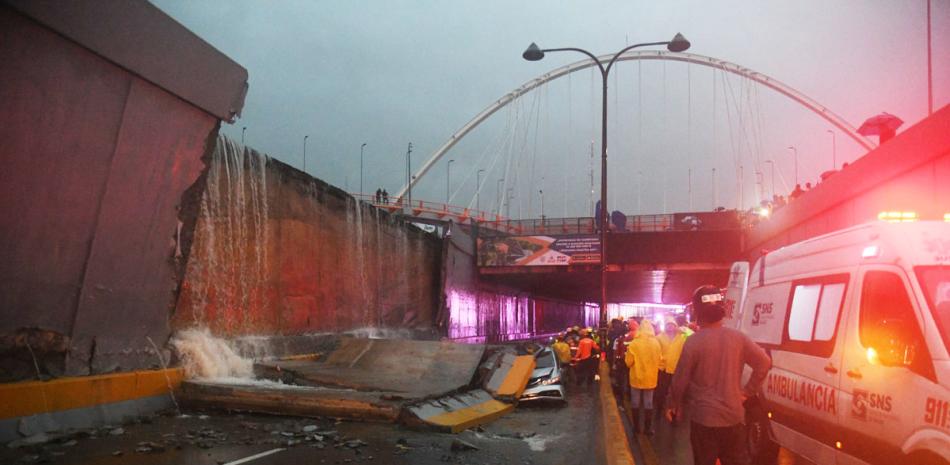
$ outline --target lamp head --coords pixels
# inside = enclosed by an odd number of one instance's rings
[[[671,41],[667,45],[668,50],[672,52],[682,52],[690,48],[691,44],[681,33],[677,33]]]
[[[524,51],[522,55],[525,60],[530,61],[538,61],[544,58],[544,53],[536,44],[532,42],[528,48]]]

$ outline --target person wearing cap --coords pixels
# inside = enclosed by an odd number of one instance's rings
[[[653,327],[649,320],[644,319],[640,325],[635,338],[628,346],[624,360],[626,365],[629,369],[629,381],[631,396],[630,404],[633,411],[631,419],[635,433],[641,432],[640,423],[641,406],[644,411],[644,424],[643,431],[648,435],[653,435],[653,396],[657,383],[658,368],[661,358],[661,345],[656,339]]]
[[[578,343],[578,347],[577,352],[574,357],[576,380],[576,385],[591,385],[593,381],[594,373],[596,369],[596,364],[598,359],[595,352],[600,352],[600,347],[591,337],[588,330],[585,328],[580,330],[580,335],[581,339]]]
[[[744,401],[759,392],[771,366],[771,360],[764,350],[743,333],[723,325],[725,310],[722,293],[718,287],[708,285],[699,287],[694,293],[692,305],[700,330],[686,339],[673,379],[666,416],[672,422],[684,409],[684,399],[689,399],[690,419],[690,441],[695,465],[714,465],[718,459],[724,465],[746,465],[750,463],[745,444]],[[752,375],[744,386],[740,381],[744,364],[752,367]]]

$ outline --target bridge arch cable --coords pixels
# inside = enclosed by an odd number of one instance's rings
[[[855,127],[832,111],[804,94],[771,77],[736,64],[715,58],[696,54],[661,51],[630,51],[619,57],[617,61],[640,60],[663,60],[685,62],[720,69],[725,72],[743,76],[769,88],[791,99],[827,121],[866,150],[871,151],[875,146],[870,140],[857,133]],[[430,156],[428,160],[418,169],[410,183],[414,186],[427,174],[435,163],[462,138],[487,118],[519,97],[545,83],[583,69],[591,68],[594,63],[590,60],[587,59],[559,67],[527,82],[495,101],[458,130]],[[396,199],[402,199],[410,186],[405,184],[396,195]],[[609,61],[612,55],[602,55],[597,58],[602,62]]]

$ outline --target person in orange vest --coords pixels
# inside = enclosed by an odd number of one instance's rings
[[[576,383],[578,386],[583,385],[592,385],[598,359],[597,355],[599,354],[600,347],[591,337],[588,330],[585,328],[580,330],[580,341],[578,342],[577,351],[574,357],[574,361],[576,366]]]
[[[635,338],[628,346],[625,356],[625,363],[629,369],[629,381],[631,393],[632,422],[635,433],[641,432],[640,423],[641,406],[645,412],[643,432],[648,435],[653,435],[653,394],[657,385],[659,364],[662,356],[660,343],[656,339],[653,327],[648,319],[644,319],[641,323]]]

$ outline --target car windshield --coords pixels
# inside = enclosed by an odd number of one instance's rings
[[[536,359],[536,368],[547,368],[554,367],[556,362],[554,357],[552,351],[548,350],[543,350],[537,354]]]
[[[932,266],[916,267],[915,270],[928,303],[946,347],[950,347],[950,311],[950,266]]]

